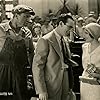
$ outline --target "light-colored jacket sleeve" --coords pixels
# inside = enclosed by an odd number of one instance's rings
[[[0,51],[1,51],[3,46],[5,42],[6,37],[5,30],[4,32],[3,28],[0,27]]]
[[[47,91],[45,81],[45,75],[44,77],[45,73],[44,75],[45,71],[45,68],[47,60],[49,47],[48,45],[48,41],[42,38],[40,39],[39,40],[36,47],[35,55],[33,61],[32,69],[34,82],[37,95],[38,94],[43,93],[47,93]]]

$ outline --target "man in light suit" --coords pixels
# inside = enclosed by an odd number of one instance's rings
[[[70,30],[73,28],[74,24],[73,18],[69,15],[65,14],[63,14],[59,16],[57,22],[57,27],[51,32],[39,39],[39,42],[38,40],[37,45],[34,58],[33,60],[33,64],[32,68],[34,83],[35,83],[36,93],[39,94],[39,100],[70,100],[68,96],[70,93],[71,88],[72,90],[73,80],[72,69],[70,65],[68,64],[67,63],[67,58],[65,64],[64,59],[62,51],[62,47],[60,41],[61,37],[69,35]],[[67,47],[68,59],[70,59],[70,51],[68,47],[67,45]]]

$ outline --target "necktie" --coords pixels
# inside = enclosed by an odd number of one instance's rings
[[[64,62],[65,64],[66,62],[67,59],[68,61],[69,55],[68,49],[64,40],[62,36],[61,39],[61,45],[62,51]]]

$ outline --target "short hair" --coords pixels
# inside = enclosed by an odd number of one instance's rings
[[[74,22],[74,20],[71,15],[67,14],[62,14],[58,16],[57,21],[57,26],[58,26],[60,21],[62,21],[65,25],[68,19],[72,19]]]

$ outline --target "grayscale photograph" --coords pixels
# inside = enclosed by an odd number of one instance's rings
[[[100,100],[100,56],[99,58],[100,52],[100,0],[0,0],[0,100]]]

